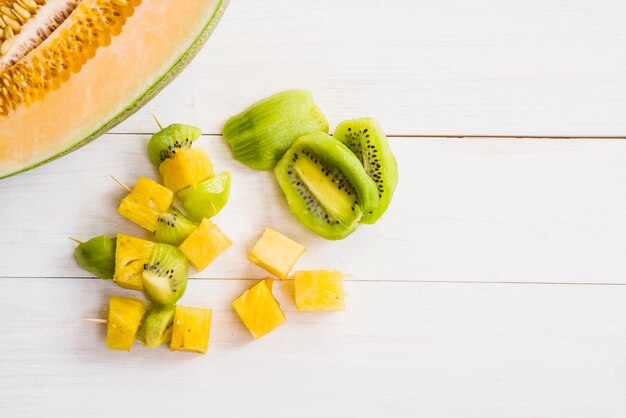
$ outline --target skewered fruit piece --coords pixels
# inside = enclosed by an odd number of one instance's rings
[[[116,242],[115,261],[115,271],[113,279],[119,286],[135,290],[143,290],[143,272],[145,263],[147,263],[155,243],[145,240],[122,234],[118,234]]]
[[[116,242],[115,238],[111,238],[103,235],[92,238],[87,241],[81,243],[74,249],[74,255],[81,268],[103,279],[109,279],[113,278],[115,267],[115,254]]]
[[[235,159],[252,168],[259,170],[267,170],[272,169],[292,144],[295,139],[307,133],[319,131],[328,132],[328,122],[308,91],[300,90],[288,90],[271,96],[256,103],[241,113],[230,118],[226,123],[223,130],[223,136],[229,145]]]
[[[157,225],[154,235],[155,240],[158,242],[169,244],[176,246],[180,245],[197,226],[197,224],[191,221],[179,211],[173,207],[158,217]]]
[[[185,211],[192,220],[199,222],[204,218],[210,218],[216,215],[226,204],[228,200],[230,191],[231,177],[230,173],[227,171],[200,182],[194,187],[188,187],[183,189],[178,192],[178,196]]]
[[[152,305],[144,317],[141,325],[137,334],[137,338],[146,346],[150,348],[155,348],[171,340],[174,314],[175,312],[175,306],[171,305],[162,306],[158,305]]]
[[[121,350],[130,351],[145,311],[144,303],[140,300],[129,298],[115,297],[111,297],[109,301],[109,309],[107,325],[107,348],[111,350]]]
[[[173,329],[170,346],[170,350],[193,352],[201,354],[205,354],[208,348],[212,315],[211,309],[186,307],[176,306],[173,325]]]
[[[272,293],[273,278],[267,278],[258,283],[233,301],[232,305],[246,327],[252,335],[254,339],[259,339],[280,325],[285,322],[285,317],[278,303]]]
[[[266,228],[262,236],[254,246],[249,256],[250,261],[258,265],[281,279],[286,279],[290,271],[297,260],[307,249],[289,238],[270,228]]]
[[[165,186],[172,191],[176,192],[187,187],[193,187],[199,182],[204,180],[214,175],[213,167],[204,148],[197,148],[184,149],[180,150],[173,156],[160,163],[159,170],[163,178],[163,182]]]
[[[162,129],[153,135],[148,143],[147,148],[150,161],[158,168],[161,163],[177,154],[181,150],[190,148],[192,144],[201,134],[201,130],[195,126],[180,124],[172,124]]]
[[[156,228],[159,216],[170,208],[174,197],[173,192],[165,187],[153,181],[142,176],[137,182],[135,186],[132,190],[121,202],[118,208],[118,213],[131,221],[152,232],[154,232]]]
[[[316,271],[296,271],[294,274],[294,284],[296,308],[301,311],[340,310],[344,310],[343,274],[337,271],[320,270]]]
[[[181,298],[185,291],[188,277],[188,261],[184,254],[176,247],[166,244],[155,244],[148,260],[144,266],[143,277],[143,287],[148,298],[153,302],[164,305],[173,304]]]
[[[203,219],[199,226],[191,233],[179,247],[180,251],[186,256],[189,261],[197,271],[202,271],[216,258],[225,250],[232,245],[232,242],[214,223],[207,219]]]

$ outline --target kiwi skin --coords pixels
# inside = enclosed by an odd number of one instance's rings
[[[342,143],[326,133],[320,132],[315,132],[303,136],[297,139],[275,167],[274,172],[279,185],[285,195],[290,210],[303,225],[324,238],[330,240],[343,239],[356,230],[364,212],[375,210],[379,203],[379,198],[375,183],[367,174],[357,157]],[[350,222],[329,223],[309,208],[306,202],[299,193],[297,187],[290,178],[289,174],[293,171],[292,167],[299,154],[305,150],[314,154],[321,164],[338,171],[347,179],[354,190],[358,204],[353,206],[355,212]],[[324,206],[316,202],[320,206]]]
[[[275,94],[255,103],[241,113],[228,119],[223,129],[223,137],[228,144],[235,159],[244,164],[256,170],[269,170],[273,168],[297,138],[305,134],[319,131],[328,132],[329,128],[328,121],[314,101],[311,93],[305,90],[292,89]]]
[[[85,270],[103,279],[112,279],[114,274],[115,264],[116,239],[104,235],[95,237],[78,245],[74,251],[74,255],[79,265]]]
[[[361,223],[373,224],[384,214],[390,203],[398,181],[398,169],[396,159],[390,147],[386,136],[381,126],[374,120],[370,118],[362,118],[341,122],[336,128],[333,136],[346,145],[360,160],[368,174],[375,182],[379,193],[380,203],[376,209],[365,213]]]
[[[151,162],[158,168],[161,163],[168,158],[172,157],[180,149],[190,148],[192,144],[202,133],[200,129],[191,125],[177,124],[172,124],[154,134],[151,138],[147,146],[148,155]]]

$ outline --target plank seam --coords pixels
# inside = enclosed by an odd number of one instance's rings
[[[482,281],[460,280],[386,280],[374,279],[370,280],[366,279],[352,279],[346,278],[343,282],[368,283],[392,283],[441,284],[482,284],[515,285],[545,285],[584,286],[626,286],[626,283],[594,282],[548,282],[528,281]],[[82,280],[107,281],[93,277],[69,276],[57,276],[53,277],[45,276],[0,276],[0,280],[17,279],[58,280]],[[255,281],[262,280],[262,278],[212,278],[190,277],[189,280],[200,281]]]
[[[617,135],[613,136],[609,135],[600,136],[590,135],[535,135],[507,134],[503,135],[481,134],[386,134],[390,138],[440,138],[444,139],[448,138],[453,139],[587,139],[610,140],[625,140],[626,136],[621,136]],[[113,135],[117,136],[124,135],[153,135],[155,132],[109,132],[103,135]],[[201,136],[212,137],[222,137],[221,133],[205,133]]]

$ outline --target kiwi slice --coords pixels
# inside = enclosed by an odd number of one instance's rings
[[[186,217],[179,211],[173,207],[167,211],[158,216],[156,228],[154,234],[155,240],[162,243],[170,244],[176,246],[180,245],[197,226],[197,224],[193,222]]]
[[[188,187],[178,192],[178,196],[185,211],[192,220],[199,222],[204,218],[210,218],[216,215],[227,203],[229,196],[231,180],[230,172],[226,171],[215,176],[209,178],[199,183],[194,187]]]
[[[172,124],[155,133],[150,140],[147,146],[148,154],[151,162],[158,168],[162,162],[176,154],[177,150],[190,148],[192,143],[201,135],[201,130],[195,126],[180,124]]]
[[[318,131],[328,132],[329,127],[326,119],[308,91],[300,90],[289,90],[278,93],[256,103],[241,113],[230,118],[226,123],[223,130],[223,136],[229,145],[235,159],[254,169],[261,170],[268,170],[274,167],[296,138],[307,133]]]
[[[136,338],[141,341],[144,345],[150,348],[155,348],[171,340],[175,307],[174,305],[152,305],[145,315],[143,319]]]
[[[79,244],[74,251],[74,255],[79,265],[85,270],[103,279],[112,279],[114,274],[115,264],[116,239],[105,236],[97,236]]]
[[[370,118],[361,118],[342,122],[338,125],[333,136],[343,143],[358,157],[366,171],[376,184],[380,201],[379,207],[364,214],[362,222],[370,224],[374,223],[383,215],[390,203],[398,181],[398,171],[396,159],[389,146],[388,141],[380,125],[374,120]]]
[[[343,144],[328,134],[321,132],[316,132],[298,138],[276,166],[274,171],[279,184],[285,195],[290,209],[301,223],[324,238],[332,240],[344,238],[356,230],[363,214],[373,210],[377,207],[379,199],[375,183],[367,174],[357,157]]]
[[[144,289],[148,298],[154,302],[159,304],[166,305],[172,304],[179,300],[185,292],[187,281],[189,264],[187,259],[184,255],[177,247],[167,244],[156,244],[153,248],[147,263],[145,264],[142,279]]]

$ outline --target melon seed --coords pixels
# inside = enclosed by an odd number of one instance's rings
[[[4,29],[3,34],[5,39],[13,39],[14,37],[14,33],[11,27],[10,26],[6,26]]]
[[[11,39],[5,39],[0,47],[0,55],[5,55],[9,50],[12,44],[13,40]]]
[[[38,7],[37,4],[34,0],[18,0],[18,3],[31,12],[36,12]]]
[[[2,13],[3,14],[10,17],[14,19],[17,19],[17,17],[13,10],[7,6],[3,5],[4,6],[0,6],[0,10]]]
[[[3,14],[3,18],[7,25],[11,27],[13,31],[19,33],[21,25],[20,24],[17,20],[5,14],[4,16]]]
[[[28,10],[23,7],[20,4],[16,3],[13,5],[13,9],[15,13],[25,19],[25,20],[30,18],[32,16],[31,15]]]

